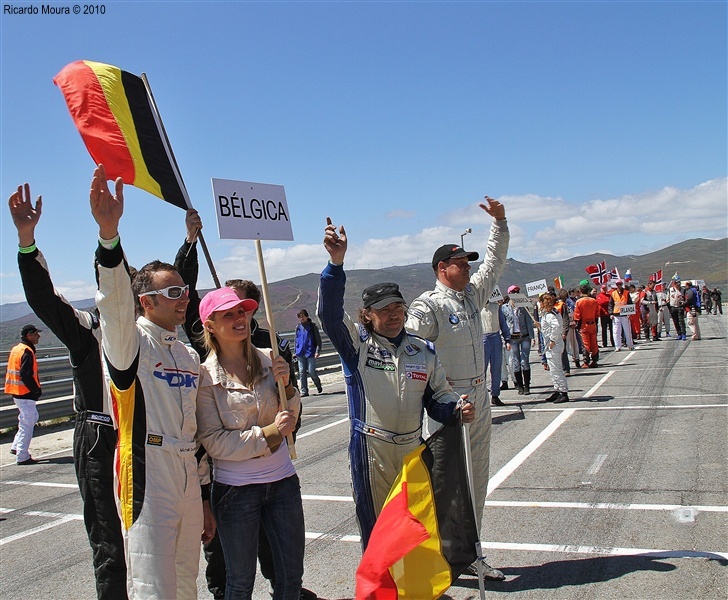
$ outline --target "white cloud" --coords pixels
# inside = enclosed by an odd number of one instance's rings
[[[591,200],[581,204],[569,203],[560,198],[542,197],[533,194],[500,198],[506,207],[511,237],[509,256],[523,262],[562,261],[577,255],[599,252],[624,256],[646,246],[656,250],[674,242],[666,234],[684,239],[692,237],[725,237],[728,220],[728,205],[726,197],[727,177],[706,182],[688,190],[667,187],[660,190],[605,200]],[[482,251],[492,218],[475,203],[440,216],[442,225],[423,229],[419,233],[363,240],[350,239],[346,262],[348,269],[374,269],[429,261],[435,249],[444,243],[459,242],[464,229],[470,227],[474,231],[464,238],[466,247]],[[268,247],[264,244],[263,249],[267,278],[271,282],[309,273],[320,273],[328,257],[322,244],[301,244],[284,247]],[[260,282],[255,252],[251,244],[230,245],[229,255],[217,264],[220,281],[230,278],[247,278]],[[212,287],[212,281],[205,269],[201,269],[200,288]],[[633,244],[625,244],[625,237],[635,240]]]

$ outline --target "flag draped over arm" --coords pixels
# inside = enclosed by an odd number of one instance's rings
[[[404,458],[402,470],[392,489],[376,522],[356,574],[356,600],[394,600],[401,599],[422,600],[439,598],[477,557],[476,548],[479,539],[468,484],[463,444],[462,425],[453,420],[441,428],[422,445]]]
[[[76,61],[65,66],[53,80],[62,92],[73,120],[89,152],[96,163],[103,163],[110,179],[121,177],[125,183],[143,189],[183,210],[189,207],[188,195],[161,128],[161,123],[141,78],[111,65],[90,61]]]

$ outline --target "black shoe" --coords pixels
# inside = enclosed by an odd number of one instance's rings
[[[556,391],[555,390],[552,394],[545,399],[545,402],[553,402],[560,396],[560,392]]]
[[[518,392],[518,395],[524,395],[524,389],[523,387],[519,387],[517,388]]]
[[[491,396],[491,404],[497,406],[505,406],[506,404],[500,400],[499,396]]]
[[[12,455],[16,455],[17,453],[17,451],[16,450],[11,448],[10,450],[10,454]]]
[[[505,381],[501,383],[500,390],[505,390],[509,389],[509,386],[507,381]]]
[[[38,464],[39,461],[31,457],[23,461],[20,461],[15,464],[19,465],[33,465]]]
[[[300,397],[308,397],[309,395],[309,393],[307,392],[301,392],[300,395]]]
[[[320,384],[315,387],[317,387],[317,391],[320,395],[322,392],[322,387]]]
[[[562,403],[569,402],[570,400],[567,392],[560,392],[558,397],[554,400],[554,403]]]
[[[305,588],[301,588],[300,594],[299,596],[299,600],[317,600],[318,598],[317,594]]]

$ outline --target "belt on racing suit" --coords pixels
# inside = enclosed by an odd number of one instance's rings
[[[459,387],[472,386],[474,387],[485,383],[485,377],[479,377],[468,379],[456,379],[452,380],[448,379],[452,387]]]
[[[419,439],[421,435],[422,427],[408,433],[396,433],[383,429],[372,426],[363,422],[355,418],[352,421],[354,429],[366,435],[397,445],[405,445]]]
[[[172,436],[152,433],[147,432],[147,438],[146,445],[156,447],[176,455],[185,456],[194,456],[197,448],[197,443],[177,439]]]
[[[113,421],[110,415],[102,412],[86,410],[84,411],[79,411],[77,414],[77,419],[83,421],[96,423],[100,425],[104,425],[114,427]]]

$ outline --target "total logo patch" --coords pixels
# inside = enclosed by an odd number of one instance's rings
[[[406,378],[416,380],[423,381],[427,381],[428,377],[426,372],[416,371],[407,371],[405,374]]]
[[[405,363],[405,378],[412,379],[422,381],[427,381],[427,370],[425,364],[409,363]]]

